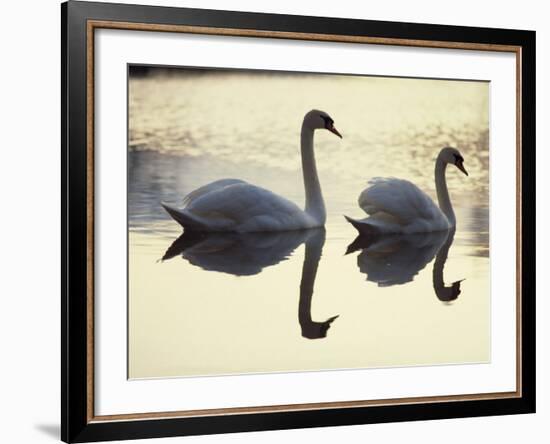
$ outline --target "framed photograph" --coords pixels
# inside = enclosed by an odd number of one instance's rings
[[[535,32],[526,31],[68,1],[62,5],[62,352],[62,440],[80,442],[528,413],[535,409]]]

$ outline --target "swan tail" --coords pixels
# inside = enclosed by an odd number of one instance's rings
[[[198,221],[186,212],[179,210],[168,205],[163,203],[161,203],[162,206],[170,216],[184,228],[190,230],[199,231],[203,231],[205,227],[200,221]]]
[[[354,219],[350,217],[344,215],[345,219],[355,228],[356,228],[360,235],[372,235],[379,234],[380,230],[375,227],[367,222]]]
[[[160,261],[165,261],[177,256],[181,254],[186,250],[201,242],[206,238],[207,234],[202,232],[190,231],[186,230],[179,238],[174,241],[166,251]]]
[[[363,238],[360,233],[355,240],[350,244],[347,247],[346,251],[344,255],[347,255],[355,252],[364,248],[362,240],[363,240]]]
[[[354,240],[351,244],[348,245],[346,251],[344,255],[348,255],[357,251],[369,248],[372,245],[383,236],[380,234],[369,233],[369,234],[360,233]]]

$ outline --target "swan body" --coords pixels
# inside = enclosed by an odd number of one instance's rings
[[[302,167],[306,199],[305,209],[301,209],[293,202],[266,189],[238,179],[222,179],[203,186],[188,194],[184,199],[182,209],[162,203],[162,205],[172,218],[186,230],[208,232],[259,232],[299,230],[325,226],[326,212],[316,168],[313,146],[313,137],[315,129],[326,129],[342,138],[334,126],[334,120],[323,111],[312,110],[304,116],[301,133],[301,147]]]
[[[400,233],[405,234],[444,231],[456,226],[456,218],[450,200],[445,178],[446,164],[453,164],[467,175],[463,165],[463,158],[456,148],[446,147],[441,150],[436,161],[435,172],[436,189],[439,206],[437,206],[429,196],[410,181],[393,178],[375,178],[369,181],[369,186],[359,195],[358,204],[369,217],[359,220],[345,216],[348,221],[362,234]]]
[[[215,232],[254,232],[295,230],[318,227],[318,221],[289,200],[268,190],[241,180],[231,179],[223,179],[204,186],[190,193],[184,200],[184,208],[180,210],[163,203],[163,207],[180,225],[189,230]]]

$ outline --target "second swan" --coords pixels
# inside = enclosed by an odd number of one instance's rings
[[[375,178],[370,181],[369,186],[360,195],[358,200],[359,206],[370,216],[362,220],[358,220],[345,216],[348,221],[362,234],[404,233],[402,234],[442,231],[456,226],[456,218],[451,203],[447,187],[445,175],[447,165],[450,164],[455,166],[466,175],[468,174],[463,164],[464,158],[456,148],[446,147],[440,151],[435,164],[435,184],[439,208],[429,196],[410,181],[393,178]]]

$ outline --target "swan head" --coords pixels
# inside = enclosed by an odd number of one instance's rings
[[[455,148],[451,147],[446,147],[441,150],[439,155],[439,159],[441,159],[444,163],[448,164],[452,164],[454,165],[468,177],[468,173],[464,166],[464,159],[459,150]]]
[[[305,115],[304,120],[304,125],[312,130],[319,129],[325,129],[331,132],[341,138],[343,137],[334,126],[334,120],[326,112],[314,109],[310,111]]]

